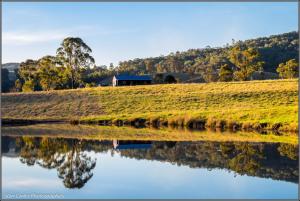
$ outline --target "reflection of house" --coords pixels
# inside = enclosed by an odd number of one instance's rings
[[[115,86],[122,86],[139,85],[146,85],[151,84],[152,80],[152,78],[150,76],[146,75],[141,76],[131,75],[115,75],[112,80],[112,85]]]
[[[5,152],[3,153],[2,151],[2,156],[14,158],[17,157],[19,157],[19,153],[17,152],[16,152],[15,148],[11,148],[7,151],[9,152]]]
[[[147,149],[151,148],[151,142],[147,141],[123,141],[113,140],[113,145],[114,149],[120,149],[118,150],[125,149]]]

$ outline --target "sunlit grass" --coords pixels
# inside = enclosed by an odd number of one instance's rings
[[[100,120],[106,120],[115,121],[119,120],[128,121],[135,119],[144,119],[150,122],[154,120],[181,125],[188,125],[191,121],[204,120],[208,123],[209,122],[213,125],[219,122],[224,121],[227,126],[236,123],[240,124],[244,127],[256,127],[266,123],[267,129],[271,129],[275,124],[281,124],[280,130],[289,130],[296,131],[298,128],[298,79],[292,79],[290,80],[273,80],[223,83],[193,84],[179,84],[159,85],[137,86],[115,87],[102,87],[72,90],[18,94],[2,94],[2,114],[4,118],[51,119],[62,119],[66,120],[75,119],[79,119],[83,122],[96,122]]]

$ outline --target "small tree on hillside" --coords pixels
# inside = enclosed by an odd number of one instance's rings
[[[20,67],[18,71],[18,73],[21,79],[25,81],[33,80],[37,80],[38,75],[37,74],[37,67],[38,61],[29,59],[24,62],[22,62],[20,63]]]
[[[229,66],[228,64],[225,64],[221,66],[219,73],[219,81],[225,82],[230,81],[234,80],[233,79],[233,71]]]
[[[57,67],[56,66],[57,62],[56,61],[56,57],[50,56],[46,56],[42,58],[38,61],[38,63],[39,69],[38,69],[40,84],[43,90],[45,90],[56,89],[59,83],[59,72]]]
[[[203,69],[201,74],[203,78],[206,82],[214,82],[218,80],[218,76],[217,69],[216,70],[215,66],[211,65],[209,65]]]
[[[229,56],[230,61],[236,66],[237,70],[237,71],[234,72],[234,76],[236,80],[244,81],[249,79],[252,74],[256,71],[262,70],[264,62],[259,61],[260,57],[259,51],[253,48],[248,48],[244,46],[238,45],[231,49]]]
[[[280,77],[283,78],[293,78],[298,77],[299,67],[299,63],[294,59],[292,59],[284,63],[279,64],[278,69],[277,67],[277,72],[278,72]]]
[[[38,76],[38,61],[29,59],[24,62],[20,63],[20,67],[18,71],[18,75],[20,79],[21,83],[24,83],[22,87],[22,91],[33,91],[37,89],[39,89],[38,82],[39,77]]]

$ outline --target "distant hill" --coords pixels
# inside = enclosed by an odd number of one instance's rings
[[[16,76],[15,69],[18,69],[20,65],[20,63],[4,63],[6,64],[2,64],[1,67],[7,69],[8,69],[9,72],[8,77],[9,75],[9,80],[13,82],[16,80]]]
[[[233,44],[227,44],[222,47],[208,47],[200,49],[192,49],[185,51],[168,54],[170,55],[156,57],[139,59],[140,58],[121,62],[118,67],[118,72],[128,72],[134,74],[147,74],[171,72],[197,74],[204,74],[208,69],[212,69],[217,73],[221,65],[219,64],[230,63],[228,56],[231,49],[236,43],[257,49],[261,56],[261,61],[266,62],[263,67],[265,72],[276,73],[276,69],[280,63],[286,62],[287,60],[294,59],[298,60],[299,43],[297,31],[292,32],[253,39],[242,41],[233,41]]]
[[[5,68],[9,70],[9,71],[13,71],[14,69],[18,69],[20,64],[21,63],[6,63],[1,65],[3,69],[4,68]]]
[[[298,32],[294,31],[295,32],[283,33],[285,34],[273,35],[268,37],[264,37],[243,41],[246,45],[251,47],[258,48],[259,51],[262,56],[262,60],[266,63],[264,67],[264,70],[270,72],[276,72],[276,69],[280,63],[284,62],[291,59],[295,59],[298,60],[299,46],[299,37]]]

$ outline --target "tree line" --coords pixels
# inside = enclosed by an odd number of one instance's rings
[[[212,48],[208,46],[202,49],[191,49],[187,51],[172,53],[166,56],[155,57],[153,58],[137,59],[121,62],[118,67],[118,72],[130,72],[134,74],[151,74],[172,72],[193,74],[201,75],[206,82],[225,81],[237,81],[249,80],[251,79],[255,71],[262,72],[267,72],[275,74],[279,73],[280,78],[290,78],[298,76],[298,67],[294,67],[298,62],[299,43],[298,36],[298,32],[291,32],[283,34],[243,41],[235,41],[233,40],[231,45],[227,44],[223,47]],[[282,66],[277,70],[280,64]],[[287,70],[287,73],[282,72]]]
[[[156,75],[164,73],[183,73],[191,75],[199,75],[205,82],[228,81],[243,81],[252,79],[254,72],[269,72],[274,74],[278,74],[281,78],[291,78],[298,77],[298,48],[299,44],[297,31],[283,34],[243,41],[232,41],[231,45],[227,44],[223,47],[212,48],[208,46],[202,49],[191,49],[187,51],[172,53],[166,56],[162,56],[150,58],[129,60],[120,62],[118,66],[110,65],[95,66],[95,59],[91,56],[92,50],[82,39],[69,37],[64,39],[56,52],[55,56],[45,56],[37,60],[28,59],[20,64],[20,68],[15,72],[17,78],[14,83],[10,82],[8,78],[8,69],[2,69],[2,92],[7,92],[11,90],[29,92],[27,91],[68,89],[72,89],[80,87],[95,86],[103,80],[109,78],[118,73],[133,74],[141,75],[146,74]]]

